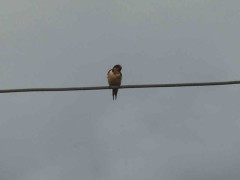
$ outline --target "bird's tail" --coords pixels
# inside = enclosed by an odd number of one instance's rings
[[[114,100],[118,99],[117,98],[118,89],[116,88],[115,88],[113,89],[112,90],[113,101]]]

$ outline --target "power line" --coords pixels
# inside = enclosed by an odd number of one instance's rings
[[[151,84],[135,85],[131,85],[113,86],[105,86],[87,87],[75,87],[57,88],[34,88],[16,89],[5,89],[0,90],[0,93],[7,93],[26,92],[36,92],[55,91],[72,91],[91,90],[100,90],[117,88],[121,89],[140,88],[152,88],[171,87],[182,87],[201,86],[210,86],[227,85],[240,84],[240,81],[223,81],[219,82],[209,82],[191,83],[183,83],[165,84]]]

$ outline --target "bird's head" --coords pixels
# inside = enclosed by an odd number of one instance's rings
[[[121,72],[122,68],[122,66],[118,64],[114,66],[113,69],[115,71]]]

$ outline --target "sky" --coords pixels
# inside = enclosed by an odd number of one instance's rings
[[[73,180],[77,179],[94,180],[154,180],[158,179],[171,180],[214,180],[240,180],[240,118],[239,109],[240,105],[239,84],[228,86],[136,89],[120,89],[117,101],[112,101],[111,90],[63,92],[43,92],[0,94],[1,117],[0,122],[0,180]],[[240,0],[123,0],[119,1],[111,0],[0,0],[0,89],[50,87],[107,86],[106,72],[116,64],[122,64],[123,85],[138,84],[195,82],[240,80],[240,35]]]

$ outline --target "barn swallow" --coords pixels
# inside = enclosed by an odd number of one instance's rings
[[[122,76],[121,69],[122,71],[122,66],[118,64],[119,65],[116,65],[111,69],[108,71],[107,75],[109,86],[120,86],[121,84]],[[117,98],[118,88],[114,88],[113,90],[112,88],[112,92],[113,100],[116,100]]]

